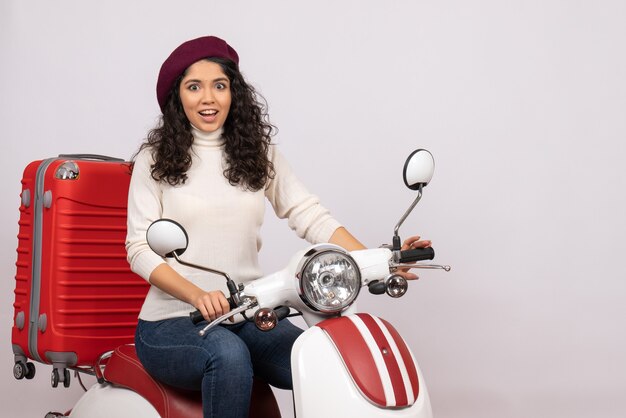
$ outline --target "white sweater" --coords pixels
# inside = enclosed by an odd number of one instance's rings
[[[180,265],[173,260],[165,260],[150,250],[146,242],[145,233],[152,221],[161,218],[174,219],[186,228],[189,238],[189,246],[182,258],[190,262],[226,272],[238,283],[246,283],[261,276],[258,255],[261,245],[260,230],[264,217],[266,197],[270,202],[277,216],[288,219],[289,226],[301,237],[312,243],[326,242],[340,225],[319,202],[317,197],[309,193],[294,175],[288,163],[274,146],[270,146],[270,158],[274,165],[275,178],[270,180],[264,189],[252,192],[230,184],[223,174],[224,168],[223,143],[220,131],[207,134],[192,127],[194,139],[192,147],[192,162],[185,184],[176,186],[156,181],[151,177],[150,168],[153,163],[150,149],[143,149],[136,158],[130,185],[128,205],[128,228],[126,246],[131,269],[146,280],[157,266],[165,261],[186,278],[205,290],[221,289],[227,294],[224,278]],[[151,285],[139,316],[143,320],[153,321],[187,315],[194,307],[175,298]]]

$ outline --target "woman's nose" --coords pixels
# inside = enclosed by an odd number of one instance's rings
[[[202,101],[204,103],[213,103],[214,101],[214,97],[213,93],[211,89],[205,89],[203,90]]]

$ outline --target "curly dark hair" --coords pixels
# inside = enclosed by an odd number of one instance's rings
[[[223,128],[224,149],[226,165],[224,175],[232,185],[239,185],[249,190],[256,191],[264,187],[269,179],[273,178],[275,173],[273,165],[269,158],[268,153],[271,137],[276,129],[269,121],[266,102],[245,80],[238,68],[232,61],[220,58],[207,58],[206,60],[219,64],[230,82],[231,96],[231,106]],[[192,161],[190,151],[193,141],[191,125],[184,112],[179,93],[180,83],[186,73],[182,73],[178,78],[170,91],[161,117],[157,127],[149,131],[146,141],[142,144],[138,152],[145,148],[151,148],[155,163],[151,166],[151,176],[158,181],[165,181],[171,185],[184,184],[187,179],[187,173]]]

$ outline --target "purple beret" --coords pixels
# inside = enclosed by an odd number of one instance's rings
[[[239,59],[237,52],[223,40],[214,36],[206,36],[187,41],[175,49],[165,61],[162,65],[159,74],[157,84],[157,99],[162,111],[165,107],[168,94],[177,78],[192,64],[202,59],[212,57],[217,57],[227,59],[232,61],[238,65]]]

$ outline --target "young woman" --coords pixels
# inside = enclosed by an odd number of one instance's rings
[[[319,202],[297,179],[285,159],[271,142],[273,128],[253,88],[246,83],[238,68],[239,56],[223,39],[209,36],[187,41],[174,50],[161,67],[157,84],[157,98],[163,114],[159,125],[151,131],[135,158],[129,194],[127,252],[132,270],[148,280],[151,286],[140,314],[136,335],[136,351],[144,366],[155,378],[176,387],[202,391],[204,417],[247,417],[253,374],[274,386],[285,389],[291,389],[290,350],[302,330],[284,320],[270,333],[259,332],[252,323],[242,321],[221,325],[202,338],[187,314],[198,308],[206,320],[211,320],[229,311],[225,281],[221,276],[207,275],[163,259],[150,250],[145,239],[146,230],[153,221],[160,218],[174,219],[187,229],[190,243],[184,258],[226,272],[237,282],[245,283],[262,276],[258,261],[258,252],[261,246],[260,229],[264,218],[265,198],[270,202],[277,216],[287,219],[290,227],[301,237],[312,243],[330,242],[351,250],[365,247],[337,222]],[[405,247],[425,247],[431,243],[413,236],[405,241]]]

